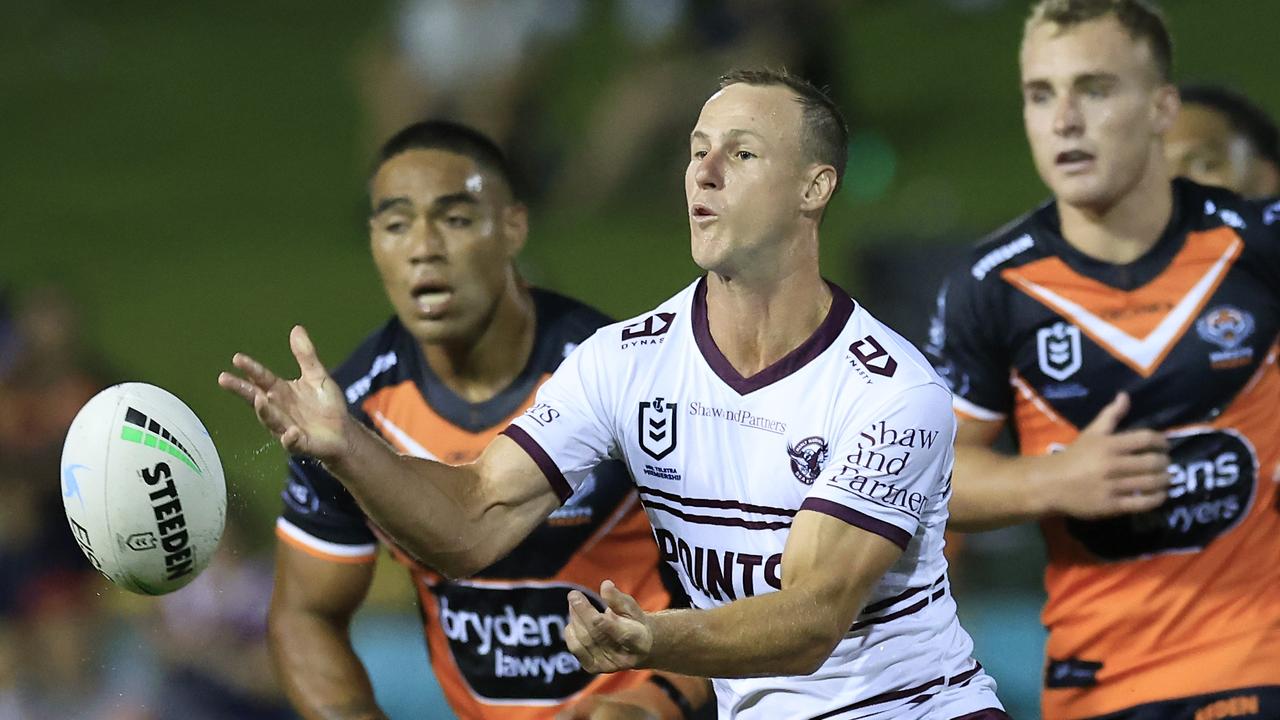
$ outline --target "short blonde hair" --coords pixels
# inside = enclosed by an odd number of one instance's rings
[[[1172,41],[1162,12],[1150,0],[1041,0],[1033,6],[1025,26],[1024,35],[1040,23],[1049,23],[1064,28],[1112,15],[1133,39],[1144,41],[1151,51],[1159,77],[1166,82],[1170,82],[1172,75]]]

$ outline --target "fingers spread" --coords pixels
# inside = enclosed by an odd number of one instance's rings
[[[218,377],[218,383],[220,387],[237,395],[247,402],[252,406],[256,394],[256,390],[254,385],[246,380],[231,373],[225,372],[221,372]]]
[[[250,382],[265,391],[270,390],[279,379],[269,369],[251,357],[243,353],[237,353],[232,360],[234,366],[242,371]]]
[[[297,324],[290,333],[290,347],[293,354],[298,363],[302,376],[309,379],[324,379],[328,373],[319,359],[315,348],[307,332],[303,326]]]
[[[279,437],[283,435],[294,423],[271,402],[266,393],[257,391],[253,401],[255,411],[260,422],[273,434]]]

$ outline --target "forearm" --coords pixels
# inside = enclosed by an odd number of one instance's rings
[[[1052,506],[1044,480],[1046,469],[1043,457],[1010,456],[987,447],[975,445],[957,445],[951,495],[949,528],[965,532],[977,532],[1015,525],[1038,519],[1051,512]]]
[[[453,577],[469,574],[488,563],[476,557],[492,555],[487,550],[502,537],[501,528],[492,527],[496,508],[485,507],[477,492],[479,477],[472,466],[453,466],[399,454],[368,429],[353,422],[348,433],[351,440],[348,453],[325,462],[327,469],[340,479],[377,526],[389,534],[402,548],[446,575]]]
[[[352,648],[347,630],[326,618],[297,613],[285,615],[273,614],[270,625],[270,646],[273,663],[291,703],[308,720],[384,720],[385,716],[377,705],[368,675]]]
[[[827,659],[848,626],[833,616],[830,609],[835,603],[825,602],[801,590],[785,590],[743,599],[709,610],[669,610],[652,615],[653,645],[645,665],[652,668],[692,676],[725,678],[799,675],[812,673]]]

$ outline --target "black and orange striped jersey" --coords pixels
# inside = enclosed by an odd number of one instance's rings
[[[992,421],[1010,420],[1022,455],[1048,454],[1068,444],[1121,390],[1131,395],[1131,409],[1118,429],[1155,428],[1171,440],[1171,487],[1167,501],[1155,511],[1094,521],[1051,516],[1040,523],[1050,552],[1043,623],[1049,628],[1044,699],[1045,718],[1083,718],[1168,699],[1257,686],[1280,686],[1280,516],[1276,503],[1280,466],[1280,371],[1276,367],[1280,322],[1280,204],[1254,204],[1228,192],[1179,180],[1174,183],[1175,212],[1164,234],[1145,256],[1125,266],[1102,262],[1078,252],[1060,234],[1056,204],[1049,202],[981,243],[943,286],[926,349],[953,388],[955,410],[963,417]]]
[[[658,549],[628,473],[620,463],[608,462],[598,467],[589,481],[507,556],[466,580],[449,580],[413,559],[370,522],[344,487],[314,461],[293,457],[277,529],[279,539],[310,554],[333,562],[372,563],[381,543],[409,570],[418,592],[432,667],[453,709],[462,718],[532,719],[552,717],[557,709],[580,694],[615,691],[646,680],[648,673],[637,672],[595,676],[584,672],[562,641],[561,630],[567,622],[567,591],[578,588],[593,598],[602,580],[608,576],[650,612],[669,607],[672,596],[659,573]],[[509,387],[487,402],[471,403],[456,396],[432,373],[415,338],[394,318],[365,341],[332,375],[345,391],[351,413],[402,453],[459,464],[475,460],[493,437],[530,406],[538,388],[577,344],[609,321],[605,316],[571,299],[534,289],[537,334],[528,364]]]

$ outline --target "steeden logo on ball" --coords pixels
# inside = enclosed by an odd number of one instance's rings
[[[226,508],[225,479],[215,446],[200,420],[181,400],[161,388],[142,383],[128,383],[107,388],[89,401],[78,413],[64,442],[62,479],[64,507],[74,537],[90,562],[110,580],[128,591],[155,595],[170,592],[187,584],[207,566],[223,532]]]

